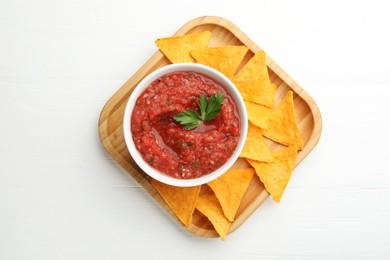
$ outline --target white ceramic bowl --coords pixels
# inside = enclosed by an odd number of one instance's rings
[[[128,149],[133,159],[142,170],[151,177],[161,182],[175,186],[187,187],[200,185],[211,181],[219,177],[231,167],[238,158],[243,148],[247,134],[248,124],[248,119],[245,104],[238,90],[232,82],[224,75],[218,71],[210,67],[204,65],[193,63],[177,63],[161,67],[145,77],[134,89],[128,101],[124,112],[123,127],[125,141]],[[241,132],[237,147],[231,157],[221,167],[214,171],[201,177],[192,179],[179,179],[171,177],[159,171],[151,166],[145,161],[135,146],[131,133],[131,117],[136,101],[141,93],[156,79],[166,74],[181,71],[190,71],[199,73],[207,76],[224,86],[227,91],[235,101],[241,122]]]

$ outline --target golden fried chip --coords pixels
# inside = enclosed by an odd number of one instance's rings
[[[253,124],[258,127],[263,129],[267,129],[268,127],[268,123],[270,115],[271,117],[272,110],[269,108],[262,105],[256,104],[251,102],[245,101],[245,105],[247,110],[248,116],[248,120]]]
[[[222,209],[220,204],[217,198],[214,194],[204,194],[199,196],[196,206],[197,209],[210,220],[216,231],[224,241],[231,225],[231,223],[225,216]]]
[[[199,195],[200,189],[201,186],[189,187],[181,187],[171,186],[160,182],[153,179],[151,179],[150,183],[158,192],[173,212],[182,223],[187,227],[192,221],[192,217],[195,207],[197,199]]]
[[[240,205],[241,200],[247,189],[252,179],[255,172],[253,168],[247,168],[245,169],[231,169],[218,178],[208,183],[208,185],[214,192],[220,203],[223,210],[224,214],[229,221],[233,221]]]
[[[266,137],[274,141],[282,144],[287,146],[291,146],[296,145],[300,151],[303,147],[303,142],[300,131],[298,127],[296,118],[295,116],[293,98],[293,91],[288,91],[286,95],[282,101],[275,110],[273,110],[270,117],[268,121],[268,129],[262,129],[262,134]]]
[[[243,46],[228,46],[209,48],[198,49],[191,51],[191,56],[195,59],[197,63],[200,63],[211,67],[221,72],[225,75],[230,79],[232,79],[239,65],[242,61],[244,57],[248,50],[248,47],[241,45]]]
[[[261,50],[255,54],[241,70],[237,73],[233,79],[233,83],[237,86],[244,100],[263,105],[269,107],[273,107],[274,103],[274,97],[276,89],[276,86],[270,82],[270,80],[266,63],[266,57],[265,52]]]
[[[273,160],[273,156],[271,151],[268,145],[264,139],[259,128],[255,126],[249,122],[248,127],[248,132],[244,147],[240,155],[240,157],[242,157],[258,161],[266,162],[270,162]]]
[[[275,202],[280,202],[283,193],[288,183],[296,162],[297,152],[296,146],[291,146],[274,152],[273,151],[274,161],[269,163],[264,162],[260,162],[248,159],[247,160],[255,169],[256,173],[264,184],[267,191],[271,194]]]
[[[207,48],[211,34],[211,31],[205,31],[203,32],[186,35],[180,36],[175,36],[157,39],[155,43],[157,46],[172,63],[187,62],[194,62],[194,60],[190,54],[191,50],[202,48]]]

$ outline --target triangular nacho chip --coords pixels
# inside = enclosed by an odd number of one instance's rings
[[[261,129],[264,136],[274,141],[282,144],[287,146],[291,146],[296,145],[300,151],[303,147],[303,142],[300,131],[298,127],[296,118],[295,116],[293,98],[293,91],[288,91],[286,95],[277,108],[273,110],[270,117],[268,121],[268,129]]]
[[[247,168],[245,169],[231,169],[218,178],[208,183],[208,185],[214,192],[220,203],[223,210],[224,214],[229,221],[233,221],[240,205],[241,200],[247,189],[252,179],[255,172],[253,168]]]
[[[244,158],[265,162],[269,162],[273,161],[273,156],[271,151],[268,145],[262,135],[260,129],[249,122],[248,127],[248,132],[244,147],[240,155],[240,157],[244,157]]]
[[[221,72],[230,79],[232,79],[238,67],[239,66],[248,50],[248,47],[243,45],[241,46],[225,46],[221,47],[207,48],[199,49],[191,51],[191,56],[195,59],[197,63],[203,64],[213,68]]]
[[[189,187],[178,187],[165,184],[155,180],[151,179],[150,183],[158,192],[173,212],[182,223],[187,227],[192,221],[192,217],[199,194],[201,186]]]
[[[267,129],[268,127],[268,123],[270,115],[271,117],[272,110],[269,108],[262,105],[256,104],[251,102],[245,101],[245,105],[247,110],[248,116],[248,120],[253,124],[258,127],[262,129]]]
[[[180,36],[175,36],[157,39],[155,43],[157,46],[172,63],[187,62],[194,62],[194,60],[190,54],[191,50],[202,48],[207,48],[211,34],[211,31],[205,31],[203,32],[186,35]]]
[[[276,86],[270,82],[270,80],[266,63],[266,56],[264,51],[261,50],[255,54],[241,70],[237,73],[233,79],[233,83],[237,86],[244,100],[263,105],[269,107],[273,107],[274,103],[274,97],[276,89]]]
[[[222,209],[220,204],[217,198],[214,194],[204,194],[199,196],[196,207],[200,212],[208,218],[223,241],[225,239],[231,225],[231,223],[225,216]]]
[[[297,154],[297,150],[296,146],[292,146],[273,152],[274,161],[270,163],[260,162],[248,159],[247,160],[255,169],[256,173],[264,184],[266,189],[272,196],[275,202],[280,202],[283,193],[288,183],[294,168],[296,161]]]

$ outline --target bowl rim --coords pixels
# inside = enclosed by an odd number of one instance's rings
[[[219,71],[206,65],[194,63],[187,63],[185,62],[166,65],[157,69],[146,76],[135,86],[126,103],[123,118],[123,131],[126,147],[134,161],[141,169],[144,172],[152,178],[169,185],[181,187],[189,187],[201,185],[209,182],[217,178],[231,168],[238,158],[244,146],[248,129],[248,116],[244,101],[239,91],[232,81]],[[241,134],[236,149],[228,160],[220,167],[214,171],[198,178],[186,179],[178,179],[167,175],[159,171],[148,164],[135,146],[131,133],[131,117],[136,101],[141,93],[155,80],[163,75],[175,72],[182,72],[185,71],[190,71],[208,76],[209,77],[221,84],[230,95],[236,104],[240,119],[240,128]]]

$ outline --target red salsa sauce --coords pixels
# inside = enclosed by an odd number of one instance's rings
[[[136,147],[145,161],[153,167],[169,176],[180,179],[198,178],[219,168],[230,158],[237,146],[240,133],[240,120],[235,103],[223,86],[210,78],[196,72],[173,72],[165,75],[152,82],[137,100],[131,118],[131,132]],[[214,120],[203,123],[192,130],[188,130],[173,119],[174,115],[189,109],[199,111],[198,103],[201,95],[205,94],[209,98],[212,94],[223,93],[224,99],[221,111]]]

